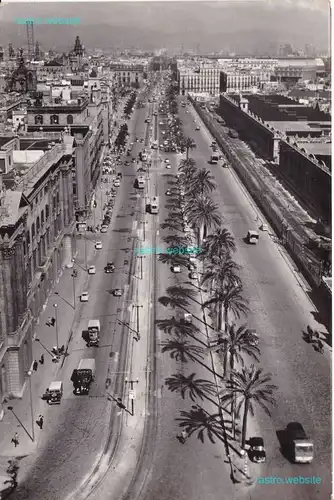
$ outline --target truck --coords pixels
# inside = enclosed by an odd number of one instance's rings
[[[96,319],[93,319],[88,321],[88,340],[87,342],[88,346],[98,346],[100,339],[100,321]]]
[[[287,441],[288,451],[294,463],[310,463],[313,461],[314,453],[314,445],[312,440],[310,440],[301,424],[297,422],[293,422],[288,424],[286,429],[287,437]]]
[[[74,394],[89,394],[90,387],[95,378],[95,373],[96,369],[95,364],[95,359],[90,358],[80,359],[77,369],[73,371],[71,378],[74,388]]]

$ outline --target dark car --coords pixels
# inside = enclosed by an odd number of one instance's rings
[[[248,452],[250,460],[256,463],[261,463],[265,462],[266,458],[266,454],[264,446],[264,442],[263,438],[259,437],[253,437],[249,439],[249,448]]]
[[[108,262],[104,269],[105,273],[113,273],[115,269],[115,266],[113,262]]]

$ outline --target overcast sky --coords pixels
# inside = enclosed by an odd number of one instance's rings
[[[24,27],[15,24],[15,18],[34,17],[80,17],[80,26],[35,26],[35,39],[39,39],[42,43],[48,43],[48,37],[52,45],[56,42],[66,44],[71,43],[75,33],[84,38],[83,43],[87,46],[107,47],[108,43],[147,48],[172,47],[183,45],[186,50],[200,44],[204,50],[222,50],[224,46],[235,47],[239,50],[248,46],[260,47],[264,44],[272,44],[289,43],[300,48],[307,44],[311,44],[322,50],[328,47],[329,34],[329,4],[324,0],[223,0],[216,2],[190,1],[138,2],[74,2],[64,3],[58,0],[40,3],[32,0],[26,3],[8,0],[0,7],[0,19],[4,28],[0,29],[1,43],[12,41],[14,45],[19,35],[23,41]],[[91,25],[93,33],[88,29]]]

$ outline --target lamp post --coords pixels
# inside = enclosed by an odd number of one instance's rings
[[[31,365],[30,369],[28,370],[27,374],[29,378],[29,382],[30,402],[31,419],[32,427],[32,440],[34,443],[35,439],[34,420],[33,402],[32,387],[32,381],[31,377],[33,372],[33,367],[34,361]]]
[[[140,259],[140,278],[142,281],[143,277],[143,264],[142,259],[146,257],[144,256],[137,256],[137,259]]]
[[[134,416],[134,403],[135,395],[133,387],[134,382],[135,383],[139,383],[139,379],[137,376],[136,380],[128,380],[126,376],[125,380],[125,384],[129,383],[130,385],[129,395],[129,399],[131,399],[131,415]]]
[[[24,425],[15,413],[13,407],[11,406],[6,407],[12,412],[14,416],[17,420],[23,429],[31,440],[33,443],[34,441],[34,439],[30,434]]]
[[[51,351],[49,351],[41,341],[39,338],[35,338],[35,341],[39,342],[40,344],[48,354],[52,357],[52,361],[57,362],[59,362],[59,357],[54,355]]]
[[[59,340],[58,323],[58,310],[57,312],[58,304],[56,303],[54,303],[53,306],[55,310],[55,317],[56,323],[55,321],[56,331],[56,341],[57,353],[59,349]]]
[[[133,305],[133,307],[137,309],[137,334],[138,338],[140,337],[139,330],[139,308],[144,306],[142,305]]]

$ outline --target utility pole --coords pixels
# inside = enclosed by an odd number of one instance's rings
[[[146,256],[137,256],[138,259],[140,259],[140,278],[142,281],[143,277],[143,264],[142,259]]]
[[[133,388],[133,384],[135,383],[139,383],[139,379],[137,376],[136,380],[128,380],[126,376],[125,380],[125,384],[129,383],[130,385],[129,395],[129,399],[131,399],[131,415],[134,416],[134,405],[135,393]]]
[[[31,419],[32,425],[32,440],[34,443],[35,439],[34,422],[33,400],[32,391],[32,382],[31,378],[33,373],[33,366],[34,362],[33,362],[27,373],[27,374],[29,378],[29,382],[30,402]]]
[[[140,337],[139,328],[139,308],[144,306],[142,305],[133,305],[133,307],[137,308],[137,334],[138,338]]]
[[[54,303],[53,306],[55,310],[55,315],[56,337],[56,341],[57,353],[59,350],[59,340],[58,323],[58,315],[57,311],[58,305],[57,303]]]

